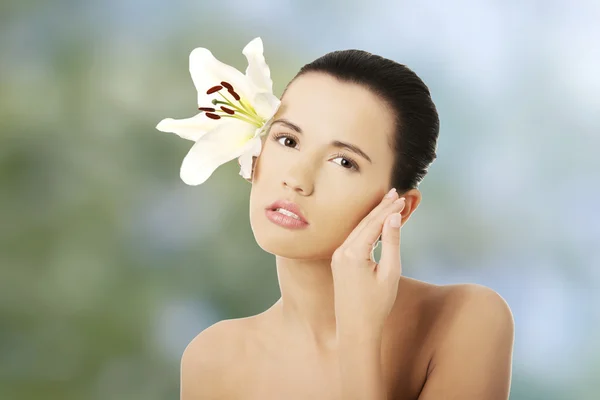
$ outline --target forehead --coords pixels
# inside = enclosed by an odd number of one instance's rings
[[[394,129],[393,116],[385,102],[369,90],[364,87],[354,83],[342,82],[326,74],[320,73],[307,73],[296,78],[288,87],[281,101],[281,106],[276,118],[285,118],[296,124],[310,136],[315,135],[328,139],[348,140],[361,147],[366,151],[382,151],[382,146],[389,147],[388,140]]]

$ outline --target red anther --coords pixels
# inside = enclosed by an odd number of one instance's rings
[[[212,112],[216,111],[215,108],[207,107],[199,107],[199,110],[204,111]]]
[[[230,91],[234,90],[233,89],[233,86],[227,82],[226,81],[222,81],[221,84],[223,86],[229,90]]]
[[[217,85],[209,89],[206,93],[207,94],[211,94],[218,91],[224,87],[220,85]]]
[[[240,100],[240,96],[234,91],[233,90],[229,90],[229,93],[234,97],[236,101],[239,101]]]
[[[207,112],[205,115],[210,118],[212,119],[216,119],[217,120],[221,118],[219,115]]]
[[[232,115],[236,112],[235,111],[228,108],[224,106],[219,107],[225,112],[231,115]]]

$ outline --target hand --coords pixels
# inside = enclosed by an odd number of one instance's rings
[[[398,199],[398,194],[394,191],[389,198],[385,197],[355,228],[344,242],[333,254],[331,263],[334,285],[335,310],[338,336],[343,335],[380,335],[386,320],[396,299],[398,283],[401,275],[400,244],[400,227],[394,228],[389,224],[391,217],[399,214],[404,208],[405,202],[404,198]],[[382,234],[382,252],[379,264],[372,260],[373,244]]]

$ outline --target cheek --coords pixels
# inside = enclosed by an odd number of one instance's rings
[[[256,160],[255,165],[255,174],[259,173],[261,175],[269,174],[270,171],[277,171],[277,166],[281,167],[282,159],[278,156],[277,151],[273,151],[272,143],[268,143],[263,146],[260,154]]]
[[[328,200],[324,201],[320,209],[321,220],[330,230],[334,230],[345,239],[370,211],[370,205],[365,203],[365,201],[355,196],[346,196],[347,201],[334,201]],[[335,196],[327,197],[329,199],[340,198],[339,191]]]

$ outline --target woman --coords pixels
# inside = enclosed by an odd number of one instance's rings
[[[250,218],[252,229],[259,246],[275,256],[281,298],[267,310],[255,316],[221,321],[204,330],[186,347],[181,364],[181,399],[204,399],[508,399],[514,327],[511,312],[504,300],[494,291],[478,284],[436,285],[401,276],[400,249],[400,228],[391,224],[394,214],[403,226],[420,204],[421,194],[417,188],[434,159],[439,128],[438,116],[426,85],[408,68],[391,60],[357,49],[329,53],[302,68],[288,85],[261,141],[261,155],[252,159]],[[379,237],[382,242],[382,259],[376,264],[371,255]]]

